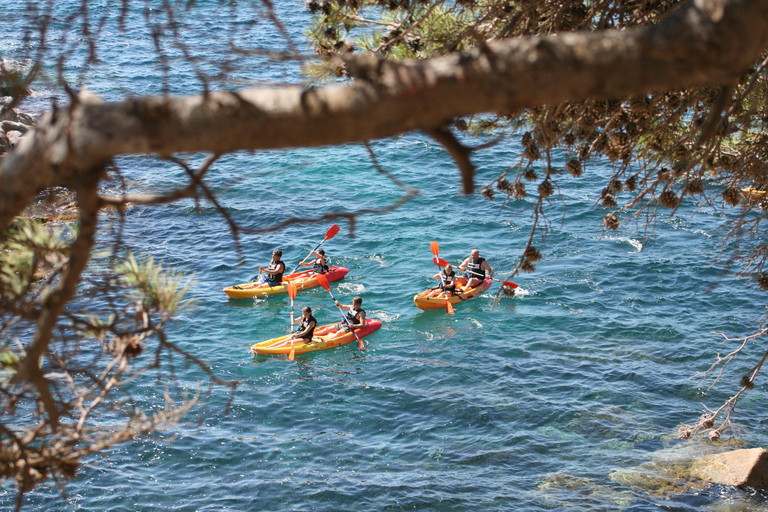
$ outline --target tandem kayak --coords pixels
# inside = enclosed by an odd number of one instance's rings
[[[292,274],[283,277],[282,284],[278,286],[254,288],[247,288],[258,283],[249,283],[241,284],[224,288],[223,290],[229,298],[243,299],[287,293],[287,289],[286,284],[291,280],[296,286],[297,290],[302,290],[312,288],[319,286],[317,275],[312,273],[312,270],[309,270]],[[349,272],[349,269],[342,267],[332,267],[324,274],[329,282],[334,282],[343,279],[345,275]]]
[[[302,341],[294,341],[295,354],[300,354],[318,351],[344,345],[356,340],[355,335],[351,332],[347,332],[332,339],[329,338],[333,333],[321,336],[314,336],[311,343],[306,343]],[[284,335],[279,337],[264,341],[251,346],[251,351],[256,354],[261,355],[286,355],[291,351],[291,346],[290,342],[282,344],[280,343],[287,341],[290,335]],[[375,331],[382,325],[381,321],[373,319],[365,319],[365,326],[355,331],[358,336],[362,338]],[[325,326],[320,326],[315,329],[319,330],[336,324],[329,324]]]
[[[442,308],[446,308],[446,300],[445,296],[430,297],[426,296],[435,290],[434,288],[426,290],[415,295],[413,300],[416,306],[420,309],[425,310]],[[494,280],[486,278],[482,283],[475,287],[452,296],[448,299],[453,306],[467,299],[475,296],[481,292],[489,288]]]
[[[759,200],[765,198],[768,191],[757,189],[752,187],[742,188],[741,191],[742,195],[748,200],[753,201]]]

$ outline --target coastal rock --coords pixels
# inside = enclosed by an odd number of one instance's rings
[[[3,104],[0,104],[0,121],[9,121],[18,122],[18,115],[14,109],[10,108]]]
[[[21,132],[14,130],[13,130],[6,133],[6,137],[8,142],[9,142],[12,147],[15,147],[18,143],[23,134]]]
[[[5,133],[9,133],[11,131],[17,131],[23,134],[27,132],[30,128],[30,126],[21,122],[7,121],[8,120],[0,122],[0,127]]]
[[[747,486],[762,490],[768,490],[768,450],[761,448],[734,450],[695,461],[691,466],[690,471],[692,476],[711,482],[725,485],[742,486]]]

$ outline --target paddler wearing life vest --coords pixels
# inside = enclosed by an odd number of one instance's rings
[[[256,283],[250,285],[240,286],[236,286],[233,288],[242,289],[252,289],[256,288],[280,286],[282,282],[285,265],[281,260],[282,250],[275,248],[272,253],[272,259],[266,268],[265,266],[259,265],[260,277]]]
[[[343,334],[350,332],[354,329],[359,329],[365,326],[366,311],[362,309],[362,298],[357,296],[352,299],[352,305],[344,305],[335,299],[336,306],[342,310],[349,309],[345,317],[345,321],[324,328],[320,330],[315,331],[315,336],[330,334],[329,339],[332,339]],[[335,330],[331,335],[330,333]]]
[[[467,270],[465,275],[467,282],[463,290],[467,290],[478,286],[486,277],[486,272],[488,277],[492,277],[494,272],[493,270],[485,259],[481,257],[478,249],[473,249],[471,252],[470,257],[464,260],[458,268],[461,271]]]
[[[325,252],[323,249],[319,249],[317,252],[313,251],[311,255],[316,257],[316,259],[312,261],[308,262],[300,262],[299,265],[304,266],[313,266],[312,271],[314,275],[321,274],[325,274],[329,269],[326,261]]]

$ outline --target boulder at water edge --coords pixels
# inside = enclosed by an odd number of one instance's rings
[[[747,486],[763,490],[768,490],[768,450],[760,448],[742,449],[724,453],[698,460],[691,465],[690,472],[692,476],[711,482],[725,485],[742,486]]]

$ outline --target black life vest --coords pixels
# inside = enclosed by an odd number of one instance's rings
[[[355,325],[359,323],[359,317],[360,313],[364,313],[364,310],[360,309],[360,310],[351,309],[346,315],[346,319],[349,325]]]
[[[440,287],[444,291],[455,291],[456,282],[455,281],[456,275],[454,271],[451,272],[451,274],[447,274],[444,268],[440,272],[442,277]]]
[[[486,276],[485,270],[481,268],[483,264],[486,260],[482,257],[478,258],[477,262],[473,262],[472,258],[470,257],[467,264],[466,268],[467,272],[466,275],[467,279],[476,278],[482,280],[484,280]]]
[[[313,336],[314,331],[317,326],[317,322],[314,316],[312,315],[307,319],[302,314],[301,325],[301,329],[302,331],[308,327],[314,321],[314,326],[305,334],[301,337],[304,339],[311,340]]]
[[[269,266],[265,270],[270,280],[278,283],[282,282],[284,269],[285,269],[285,265],[280,259],[276,262],[270,262]],[[283,268],[283,271],[278,273],[274,271],[282,264]]]
[[[322,261],[324,261],[320,258],[317,258],[314,263],[313,269],[313,273],[316,274],[325,274],[329,269],[328,265],[323,265]]]

